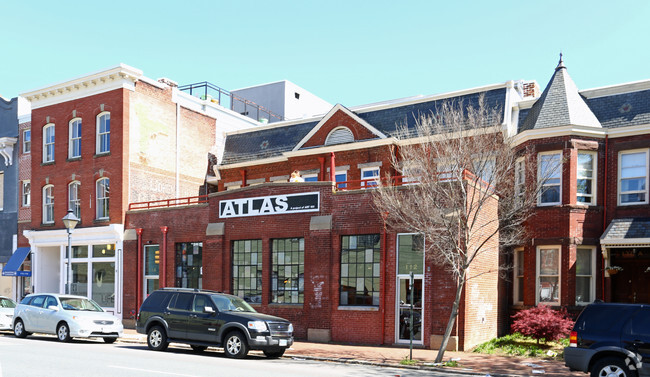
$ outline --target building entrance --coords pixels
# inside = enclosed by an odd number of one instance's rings
[[[624,249],[613,253],[611,257],[611,266],[621,266],[622,270],[611,276],[611,289],[613,302],[650,304],[650,293],[648,289],[650,285],[650,248],[638,248],[636,249]]]

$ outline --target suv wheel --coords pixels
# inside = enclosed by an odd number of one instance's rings
[[[623,359],[614,357],[607,357],[595,363],[591,371],[591,377],[632,377],[636,376],[626,365]]]
[[[147,342],[148,346],[151,350],[158,351],[163,351],[167,349],[168,345],[166,333],[164,329],[160,326],[152,326],[148,332],[147,338]]]
[[[68,325],[64,322],[59,325],[57,329],[57,337],[59,341],[64,342],[68,342],[71,340],[70,331]]]
[[[281,358],[285,351],[284,347],[280,349],[266,350],[263,351],[263,352],[266,357],[271,358]]]
[[[226,340],[224,343],[224,350],[227,356],[233,358],[243,358],[247,355],[248,351],[248,347],[245,336],[241,332],[237,331],[233,331],[226,335]]]
[[[19,338],[24,338],[28,335],[26,331],[25,330],[22,320],[19,319],[15,321],[14,328],[14,335]]]

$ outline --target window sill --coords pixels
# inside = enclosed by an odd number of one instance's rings
[[[95,224],[100,223],[108,223],[110,222],[110,218],[100,218],[102,219],[97,219],[93,220],[94,225]]]
[[[376,306],[338,306],[337,310],[348,311],[362,311],[375,312],[379,310],[380,309]]]
[[[640,206],[646,206],[650,203],[646,202],[638,202],[636,203],[629,203],[621,204],[623,203],[618,203],[617,206],[622,207]]]
[[[42,161],[41,166],[44,166],[55,165],[55,161],[49,161],[47,162],[43,162]]]
[[[68,162],[79,161],[81,160],[81,156],[77,156],[79,157],[69,157],[66,161]]]
[[[41,226],[46,227],[52,227],[56,224],[53,222],[49,222],[47,223],[41,223]]]
[[[94,158],[98,158],[108,156],[112,155],[111,154],[110,150],[109,152],[100,153],[96,153],[93,157]]]
[[[297,309],[303,309],[304,304],[302,303],[271,303],[267,306],[270,308],[278,308]]]

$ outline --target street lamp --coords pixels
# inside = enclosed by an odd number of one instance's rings
[[[67,230],[68,244],[67,253],[68,251],[68,258],[67,281],[67,292],[65,293],[71,294],[71,286],[72,270],[71,259],[72,255],[71,244],[71,232],[76,226],[80,220],[75,215],[72,209],[69,209],[67,213],[62,220]]]

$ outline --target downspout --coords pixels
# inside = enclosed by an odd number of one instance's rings
[[[317,157],[320,164],[320,172],[318,180],[321,181],[325,181],[325,157]]]
[[[242,182],[241,186],[242,188],[246,186],[246,170],[242,169],[241,171],[240,169],[241,179],[242,177]]]
[[[160,274],[160,288],[166,287],[166,275],[167,269],[166,264],[167,244],[167,240],[168,226],[161,226],[160,229],[163,234],[163,242],[161,254],[161,268],[162,274]]]
[[[603,210],[603,216],[602,233],[604,233],[607,227],[607,191],[608,179],[607,179],[609,171],[608,170],[608,135],[606,135],[605,142],[605,158],[604,175]],[[602,246],[601,249],[601,259],[603,272],[601,274],[601,290],[602,300],[605,301],[605,274],[604,270],[605,266],[605,256],[602,252]]]
[[[334,152],[330,152],[330,181],[336,183],[336,180],[335,175],[336,177],[335,168],[335,154]],[[336,185],[333,186],[336,188]]]
[[[142,274],[141,276],[142,268],[142,238],[143,228],[136,228],[137,238],[137,251],[136,274],[136,292],[135,299],[136,297],[135,308],[136,314],[139,309],[140,305],[142,290]]]
[[[177,102],[176,107],[176,143],[175,148],[176,146],[175,157],[175,196],[176,198],[180,197],[180,173],[179,169],[180,163],[180,155],[179,157],[180,149],[180,145],[179,141],[180,135],[180,125],[181,117],[180,113],[181,111],[180,104],[181,103]]]

